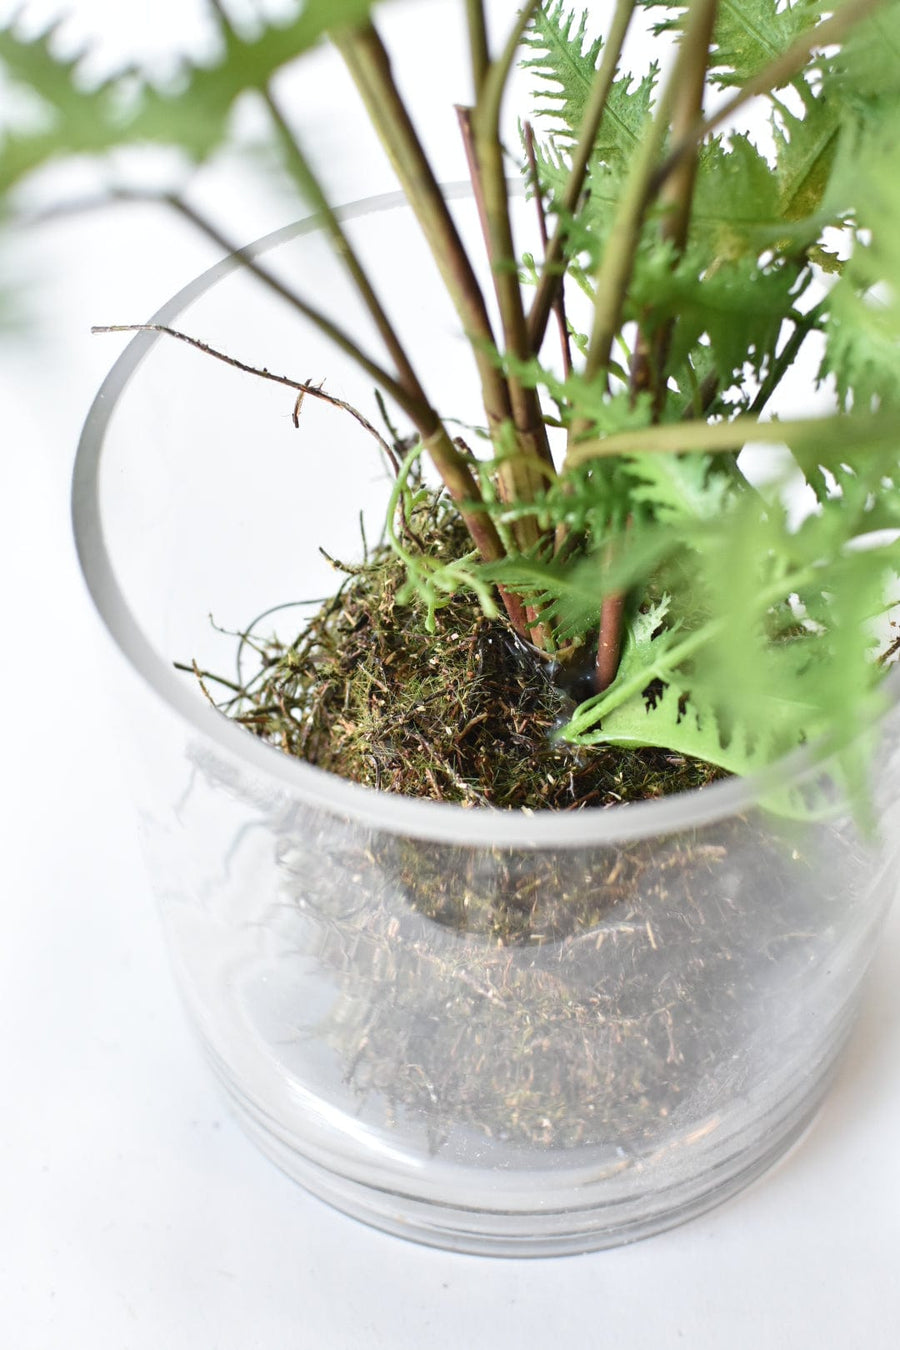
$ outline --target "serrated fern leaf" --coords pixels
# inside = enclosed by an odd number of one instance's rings
[[[810,95],[805,100],[804,114],[800,116],[782,107],[773,122],[776,150],[776,170],[779,188],[780,210],[784,220],[794,222],[816,216],[821,211],[827,192],[843,125],[843,111],[838,103]]]
[[[544,101],[536,105],[536,114],[551,123],[557,144],[571,143],[579,136],[602,47],[602,39],[587,41],[588,12],[584,11],[579,18],[559,0],[539,8],[524,38],[531,53],[521,63],[538,79],[540,96]],[[613,83],[595,146],[593,167],[623,168],[636,149],[650,114],[657,71],[654,65],[639,81],[626,74]]]
[[[727,145],[717,139],[705,146],[700,156],[692,212],[691,238],[693,242],[709,250],[712,255],[725,259],[735,259],[751,251],[755,254],[772,243],[783,224],[780,206],[780,187],[775,171],[747,135],[734,134]]]
[[[556,129],[569,138],[575,137],[583,119],[589,97],[593,77],[603,45],[599,37],[588,43],[586,37],[588,15],[585,10],[578,19],[574,10],[567,12],[562,0],[555,0],[550,5],[538,7],[525,38],[532,55],[524,57],[522,65],[540,78],[542,96],[548,101],[535,111],[560,124]]]
[[[629,496],[632,501],[649,510],[658,520],[669,521],[682,519],[707,520],[718,518],[726,508],[727,499],[735,480],[724,465],[706,454],[660,455],[647,454],[626,457],[622,469],[633,481]]]
[[[38,128],[22,131],[9,126],[0,135],[0,193],[6,192],[28,174],[56,156],[75,153],[99,153],[119,143],[121,114],[118,96],[120,80],[114,79],[87,89],[78,75],[82,56],[62,57],[54,51],[57,28],[55,24],[35,37],[25,38],[10,28],[0,29],[0,70],[4,71],[14,86],[19,82],[39,97],[44,115]]]
[[[159,88],[142,81],[131,69],[94,87],[86,86],[80,74],[81,57],[63,57],[55,49],[55,27],[28,39],[12,24],[0,29],[0,67],[13,80],[25,83],[44,105],[49,125],[37,130],[11,129],[0,143],[0,191],[6,191],[42,165],[59,156],[69,154],[98,154],[126,144],[155,143],[175,147],[198,161],[210,155],[226,138],[232,107],[245,92],[262,88],[280,69],[317,42],[327,31],[366,20],[374,0],[307,0],[300,13],[287,23],[268,23],[248,38],[231,32],[224,38],[219,55],[205,66],[185,63],[172,84]]]
[[[755,736],[744,726],[732,727],[729,735],[725,736],[716,710],[695,700],[681,683],[667,684],[652,701],[639,696],[622,705],[604,719],[595,731],[583,733],[574,740],[579,744],[607,744],[630,748],[653,746],[673,753],[706,761],[734,774],[746,774],[769,763],[776,752],[765,737]]]
[[[819,0],[788,0],[787,4],[774,0],[720,0],[715,30],[711,68],[711,80],[723,87],[741,85],[751,78],[788,47],[797,36],[815,23],[821,15],[822,7]]]

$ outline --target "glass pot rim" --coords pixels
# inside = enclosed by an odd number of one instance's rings
[[[72,517],[76,549],[83,577],[95,607],[115,646],[154,693],[197,734],[293,795],[360,826],[437,842],[536,849],[603,846],[696,828],[753,807],[770,792],[808,777],[830,753],[825,741],[800,748],[751,776],[722,780],[705,787],[649,801],[583,808],[577,812],[501,810],[416,799],[375,790],[339,777],[268,746],[194,696],[143,633],[118,584],[105,541],[100,495],[100,474],[106,430],[119,399],[139,365],[162,336],[159,332],[141,331],[133,337],[112,366],[95,397],[84,422],[75,457],[72,486]],[[320,217],[312,215],[273,232],[219,261],[180,290],[151,317],[149,324],[171,326],[184,309],[241,266],[245,258],[254,258],[320,228]],[[347,221],[408,206],[402,192],[390,192],[347,204],[337,213]],[[887,676],[884,687],[890,708],[900,700],[900,667]],[[472,198],[469,182],[446,184],[448,198]]]

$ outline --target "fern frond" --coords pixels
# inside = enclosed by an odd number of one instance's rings
[[[600,38],[588,42],[586,36],[589,14],[585,11],[577,18],[574,10],[569,12],[562,0],[552,0],[551,4],[539,8],[525,37],[526,43],[533,54],[524,58],[521,64],[537,78],[540,98],[546,101],[536,104],[535,114],[551,126],[557,147],[565,146],[578,138],[603,44]],[[625,74],[613,83],[597,138],[592,165],[594,171],[599,166],[619,170],[625,167],[638,145],[650,115],[658,68],[655,62],[639,80]]]
[[[823,7],[820,0],[790,0],[785,4],[775,0],[720,0],[715,30],[710,72],[712,81],[721,87],[731,87],[743,85],[790,45],[793,40],[816,23],[821,16]]]
[[[689,520],[716,520],[726,511],[729,497],[735,488],[735,478],[728,465],[710,456],[701,454],[671,455],[647,455],[624,456],[623,471],[633,482],[629,496],[633,502],[650,511],[655,519],[662,521]]]
[[[59,156],[78,154],[99,155],[122,145],[152,143],[173,146],[199,162],[214,152],[227,136],[231,112],[238,99],[247,91],[260,89],[281,69],[335,28],[364,22],[375,0],[306,0],[300,15],[284,24],[266,23],[251,37],[228,32],[217,57],[204,66],[185,62],[175,78],[162,88],[148,84],[131,68],[93,87],[86,84],[81,72],[84,53],[67,57],[58,53],[56,25],[33,37],[24,37],[14,22],[0,29],[0,67],[14,82],[24,83],[44,106],[49,125],[36,130],[10,129],[0,143],[0,192],[6,192],[29,174]]]

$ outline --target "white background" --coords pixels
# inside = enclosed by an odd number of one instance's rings
[[[493,1261],[441,1254],[380,1235],[328,1210],[279,1173],[240,1135],[180,1016],[120,779],[95,657],[101,636],[77,574],[68,526],[68,481],[79,424],[120,340],[89,336],[89,324],[141,320],[215,257],[205,243],[153,208],[125,207],[52,225],[6,244],[0,265],[26,288],[33,327],[3,344],[0,416],[0,522],[3,790],[0,901],[0,1350],[366,1350],[370,1347],[517,1350],[724,1348],[728,1350],[893,1350],[900,1342],[900,993],[900,914],[896,914],[877,962],[863,1016],[835,1089],[807,1139],[776,1170],[715,1213],[638,1246],[585,1257],[536,1262]],[[344,130],[351,95],[328,59],[319,59],[286,92],[340,201],[390,187],[387,168],[368,142],[354,149]],[[75,0],[71,32],[102,34],[97,64],[202,42],[201,6],[175,0],[122,4]],[[466,94],[449,79],[457,51],[442,22],[449,6],[418,3],[390,17],[410,23],[400,69],[417,97],[436,96],[427,126],[444,176],[463,176],[447,103]],[[249,190],[243,174],[224,164],[194,186],[196,198],[225,213],[232,234],[249,239],[281,224],[298,209],[271,189]],[[145,159],[132,172],[161,174],[166,166]],[[90,187],[80,177],[46,190]],[[429,69],[414,54],[426,50],[437,62]]]

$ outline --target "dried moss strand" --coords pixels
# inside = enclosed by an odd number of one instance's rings
[[[434,633],[425,634],[418,600],[407,609],[397,600],[405,581],[404,563],[390,551],[379,546],[366,567],[346,577],[337,596],[316,612],[293,644],[257,642],[260,670],[243,685],[240,699],[229,680],[224,708],[253,734],[334,773],[384,791],[502,809],[580,809],[697,785],[717,773],[708,767],[673,761],[662,752],[596,748],[575,751],[554,739],[554,728],[570,708],[565,693],[553,683],[548,665],[515,640],[500,620],[485,619],[472,596],[456,595],[434,614]],[[467,539],[462,525],[444,497],[420,501],[414,509],[413,530],[431,556],[440,560],[454,556]],[[507,920],[517,931],[528,916],[517,912]]]

